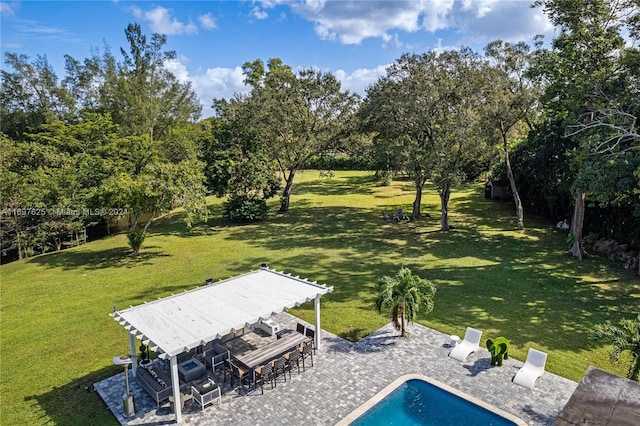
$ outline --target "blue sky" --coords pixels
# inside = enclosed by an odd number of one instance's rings
[[[468,46],[480,52],[488,42],[497,39],[531,42],[534,35],[543,33],[549,41],[553,36],[553,29],[540,9],[530,9],[530,0],[411,0],[407,1],[337,0],[174,1],[2,1],[1,5],[0,50],[31,56],[46,55],[60,78],[64,77],[64,54],[80,60],[90,56],[92,48],[103,49],[106,42],[117,59],[121,59],[120,47],[128,48],[123,29],[131,22],[139,22],[145,34],[162,33],[168,36],[167,50],[176,50],[177,60],[167,65],[179,79],[191,82],[203,105],[203,117],[211,115],[210,105],[213,97],[226,98],[245,90],[240,66],[247,61],[278,57],[295,69],[314,67],[334,73],[342,82],[344,88],[364,95],[364,89],[384,73],[385,67],[406,52],[422,53],[434,49],[448,49]]]

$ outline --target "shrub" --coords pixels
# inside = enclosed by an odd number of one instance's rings
[[[224,211],[223,216],[227,219],[233,222],[249,222],[261,220],[265,218],[268,210],[266,200],[258,196],[249,194],[232,194],[224,204]]]
[[[373,170],[374,168],[370,159],[363,156],[329,155],[325,154],[323,155],[316,155],[306,162],[305,168],[309,169],[330,170]]]
[[[132,250],[134,255],[138,254],[143,243],[145,239],[145,235],[143,229],[137,227],[131,230],[130,230],[127,236],[129,244]]]

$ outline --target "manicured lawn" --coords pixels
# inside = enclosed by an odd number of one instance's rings
[[[433,216],[409,223],[385,223],[381,211],[394,212],[400,207],[409,213],[413,195],[410,182],[396,181],[383,188],[367,172],[337,172],[333,179],[321,178],[315,170],[299,175],[288,215],[273,215],[264,223],[238,226],[220,220],[221,200],[210,199],[212,216],[208,223],[187,231],[178,211],[155,224],[139,257],[129,258],[125,235],[118,235],[66,251],[37,257],[1,266],[2,339],[0,384],[2,424],[117,424],[110,413],[89,387],[95,382],[122,370],[112,364],[112,357],[129,351],[125,330],[108,316],[115,304],[120,309],[201,285],[207,277],[222,279],[258,268],[260,263],[333,286],[335,292],[323,297],[322,328],[354,341],[388,323],[389,315],[374,312],[376,277],[395,273],[402,264],[438,284],[435,311],[420,318],[420,323],[446,333],[462,335],[467,325],[484,330],[484,338],[503,335],[512,341],[512,356],[523,360],[530,345],[549,353],[547,370],[578,381],[589,364],[624,375],[625,369],[608,363],[608,346],[591,339],[594,324],[634,317],[638,311],[640,284],[631,274],[605,259],[589,258],[581,263],[563,255],[566,234],[545,221],[526,216],[527,231],[517,231],[510,205],[485,200],[481,183],[456,188],[451,199],[450,219],[455,229],[447,233],[439,232],[438,196],[432,188],[427,188],[422,211]],[[313,306],[309,304],[292,312],[308,321],[313,321]]]

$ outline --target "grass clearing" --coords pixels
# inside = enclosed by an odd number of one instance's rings
[[[367,172],[336,172],[334,179],[320,178],[316,170],[298,175],[288,215],[273,215],[261,224],[231,225],[221,219],[221,200],[210,198],[211,220],[188,231],[178,211],[154,223],[138,258],[128,257],[126,236],[117,235],[58,253],[49,253],[0,267],[2,320],[0,402],[3,424],[117,424],[112,415],[90,388],[94,382],[122,371],[111,363],[113,356],[129,351],[125,330],[108,316],[114,305],[121,309],[202,285],[207,277],[222,279],[258,268],[261,263],[333,286],[335,291],[323,298],[322,327],[349,340],[358,340],[390,321],[388,312],[380,315],[374,309],[376,277],[395,274],[402,264],[437,284],[434,312],[420,317],[420,323],[446,333],[462,335],[467,325],[483,330],[483,339],[502,335],[510,339],[513,357],[524,360],[529,345],[549,353],[547,370],[578,381],[590,364],[624,376],[625,366],[612,366],[608,360],[608,345],[591,340],[593,325],[637,315],[640,286],[639,280],[606,259],[588,258],[581,263],[563,255],[566,234],[544,220],[525,217],[526,231],[515,230],[515,216],[510,205],[485,200],[482,184],[465,185],[453,190],[449,221],[456,228],[447,233],[439,232],[439,200],[433,188],[426,188],[422,211],[433,216],[409,223],[385,223],[381,212],[409,211],[413,198],[412,183],[398,180],[383,188]],[[291,311],[305,320],[313,322],[312,303]]]

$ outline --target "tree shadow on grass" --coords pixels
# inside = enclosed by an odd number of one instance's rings
[[[151,260],[160,257],[169,257],[170,255],[160,251],[158,246],[143,246],[142,252],[136,256],[131,256],[128,248],[120,247],[97,251],[80,250],[55,252],[28,259],[26,263],[31,263],[41,265],[50,268],[61,268],[64,270],[79,269],[86,270],[93,270],[109,268],[133,268],[139,266],[152,264]]]
[[[594,342],[590,340],[593,325],[604,321],[613,310],[625,309],[630,300],[614,282],[583,283],[581,277],[589,274],[592,266],[566,259],[547,236],[547,230],[534,228],[522,233],[493,233],[488,233],[473,222],[452,232],[427,234],[424,222],[417,221],[400,225],[383,223],[372,210],[349,207],[317,207],[293,211],[276,221],[252,228],[238,229],[227,237],[245,241],[258,249],[282,251],[294,248],[299,252],[277,260],[277,268],[320,278],[335,289],[323,298],[326,302],[352,302],[358,299],[360,309],[371,310],[375,299],[374,283],[378,276],[395,274],[399,265],[408,266],[423,277],[440,282],[435,313],[420,317],[428,320],[434,316],[441,323],[467,324],[504,335],[519,346],[533,341],[552,349],[593,350]],[[351,328],[339,335],[352,341],[362,336],[364,328],[354,321]],[[442,267],[442,260],[456,259],[456,266]],[[253,258],[253,264],[272,260]],[[555,333],[538,333],[542,327]],[[447,309],[439,308],[445,302]],[[622,302],[621,295],[629,300]]]
[[[101,380],[115,375],[122,372],[122,367],[110,366],[93,372],[85,376],[77,378],[62,386],[53,388],[49,391],[39,395],[29,395],[24,398],[26,403],[32,406],[33,411],[43,411],[42,423],[45,423],[45,414],[52,424],[63,425],[75,424],[118,425],[118,421],[106,407],[97,393],[93,391],[93,384]],[[124,379],[121,385],[124,391]]]

